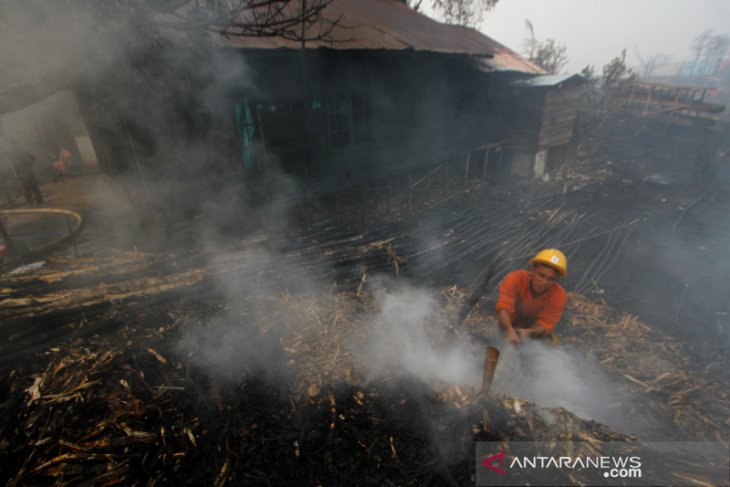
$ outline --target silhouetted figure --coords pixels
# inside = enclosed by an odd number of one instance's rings
[[[43,199],[35,173],[33,169],[33,165],[36,159],[33,155],[23,150],[14,142],[13,148],[8,155],[10,162],[17,177],[21,183],[26,201],[30,204],[39,204],[43,203]]]
[[[10,187],[10,183],[13,178],[13,173],[9,163],[3,160],[0,160],[0,195],[6,202],[7,206],[11,208],[14,207],[14,199]]]

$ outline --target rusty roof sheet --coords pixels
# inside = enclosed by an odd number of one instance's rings
[[[328,39],[307,42],[305,47],[310,49],[323,48],[339,50],[408,50],[439,53],[464,54],[480,57],[480,62],[490,70],[499,71],[516,71],[533,74],[544,74],[542,69],[490,38],[471,28],[440,23],[395,0],[334,0],[323,10],[323,16],[330,21],[338,21]],[[276,37],[219,37],[215,40],[220,46],[253,49],[301,49],[300,42]],[[313,37],[321,26],[317,25],[309,27],[307,34]]]

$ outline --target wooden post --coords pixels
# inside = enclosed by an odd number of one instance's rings
[[[487,148],[486,150],[485,148],[485,153],[483,159],[483,165],[482,178],[485,183],[487,180],[487,173],[489,160],[489,156],[491,151],[491,148]]]
[[[500,350],[491,346],[487,346],[486,349],[481,394],[488,395],[490,391],[494,375],[500,354]]]
[[[679,89],[678,89],[671,109],[663,130],[663,132],[666,132],[674,117],[675,113],[679,106],[679,102],[681,90]]]
[[[409,169],[408,174],[407,182],[408,188],[408,211],[410,212],[412,209],[412,173]]]
[[[464,184],[465,189],[468,185],[468,178],[470,166],[470,159],[471,153],[468,153],[466,159],[465,163]]]
[[[427,176],[427,189],[426,200],[430,202],[431,200],[432,179],[433,171],[429,169],[429,172]]]
[[[389,175],[388,180],[386,193],[386,210],[388,214],[390,213],[391,209],[391,201],[392,181],[392,177],[390,176]]]
[[[65,216],[65,219],[74,250],[74,254],[75,258],[78,258],[79,256],[78,252],[77,245],[71,224],[68,216]]]
[[[652,103],[653,93],[654,88],[652,85],[649,90],[647,101],[644,108],[643,113],[644,114],[646,114],[651,103]]]
[[[365,190],[364,186],[361,186],[361,223],[365,224],[366,218],[366,201]]]

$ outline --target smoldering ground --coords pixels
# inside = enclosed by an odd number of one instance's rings
[[[654,217],[648,218],[629,240],[615,269],[607,275],[604,284],[609,292],[609,303],[616,308],[636,314],[658,330],[681,339],[694,349],[693,358],[704,364],[730,358],[730,329],[728,317],[727,297],[729,290],[726,278],[730,269],[730,249],[724,229],[727,221],[727,196],[713,190],[703,194],[696,188],[685,186],[657,190],[649,193],[663,203]]]
[[[586,420],[594,420],[627,434],[661,434],[664,427],[659,418],[650,417],[635,407],[640,398],[626,391],[618,381],[612,381],[599,365],[588,358],[580,351],[566,345],[554,345],[544,340],[528,340],[518,347],[502,341],[498,346],[501,352],[492,387],[492,394],[508,396],[532,402],[543,408],[561,407]],[[549,414],[545,414],[549,423]]]
[[[405,279],[375,276],[365,288],[372,296],[372,306],[351,313],[351,323],[333,340],[343,340],[337,347],[338,353],[346,354],[355,371],[355,379],[364,383],[386,379],[412,382],[415,386],[436,390],[444,385],[457,384],[477,391],[482,379],[485,345],[462,332],[451,338],[446,332],[450,317],[443,298],[437,290],[420,287]],[[206,370],[211,376],[230,381],[244,380],[250,373],[262,374],[274,381],[284,383],[292,379],[289,361],[283,342],[293,326],[298,333],[307,334],[307,328],[320,326],[310,315],[291,313],[281,297],[292,285],[298,288],[298,295],[327,296],[330,292],[325,283],[306,279],[288,284],[273,277],[282,273],[297,274],[285,257],[268,249],[259,249],[247,251],[245,270],[219,284],[226,297],[225,309],[206,323],[190,323],[178,345],[178,352],[193,364]],[[563,346],[554,346],[538,340],[529,340],[519,348],[507,343],[495,343],[502,351],[492,390],[494,397],[503,395],[533,402],[544,408],[562,407],[586,419],[593,419],[628,433],[656,430],[656,425],[629,407],[636,398],[629,397],[603,373],[600,367],[576,350]]]
[[[286,219],[280,216],[288,211],[291,201],[288,196],[273,199],[270,205],[257,209],[257,216],[266,232],[248,240],[242,249],[235,250],[240,257],[235,264],[237,268],[210,283],[218,290],[222,305],[219,313],[206,319],[188,322],[176,347],[177,352],[215,378],[234,383],[245,379],[251,374],[262,375],[274,382],[288,383],[287,359],[281,344],[288,324],[296,319],[285,306],[274,306],[291,291],[300,296],[312,296],[327,291],[327,285],[300,268],[295,258],[278,251],[285,241]],[[195,229],[201,247],[232,250],[230,241],[220,234],[214,226],[202,223]],[[302,326],[307,326],[303,319]]]
[[[476,388],[481,384],[484,360],[484,343],[473,342],[473,337],[460,332],[455,340],[444,340],[445,326],[449,318],[443,307],[443,301],[435,291],[415,286],[411,283],[381,278],[371,285],[378,311],[364,321],[363,327],[368,330],[367,337],[351,343],[355,360],[369,378],[390,376],[410,379],[436,388],[440,384],[456,384]],[[651,418],[644,416],[633,407],[637,398],[622,391],[620,385],[613,383],[600,367],[579,351],[564,345],[554,346],[543,340],[528,340],[520,347],[498,340],[495,344],[502,352],[495,375],[491,393],[494,397],[509,396],[532,402],[543,408],[562,407],[585,419],[592,419],[632,434],[648,431],[656,432],[662,428]],[[496,320],[489,324],[497,328]]]

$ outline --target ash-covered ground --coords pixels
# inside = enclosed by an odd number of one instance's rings
[[[393,201],[393,212],[384,216],[375,195],[366,222],[321,208],[321,217],[271,229],[264,225],[242,235],[220,234],[205,215],[173,229],[168,239],[150,240],[136,223],[124,198],[99,177],[74,178],[65,189],[49,187],[49,203],[80,210],[86,219],[75,259],[68,247],[49,255],[37,270],[3,275],[3,416],[19,419],[3,423],[3,479],[11,483],[40,484],[89,480],[111,483],[227,482],[312,483],[472,483],[474,442],[480,440],[593,439],[597,440],[728,439],[727,315],[724,302],[726,194],[720,185],[680,178],[666,181],[634,159],[601,159],[581,161],[555,170],[549,180],[439,189],[410,213]],[[494,289],[500,273],[525,265],[535,246],[562,245],[571,258],[569,309],[557,329],[559,344],[535,343],[518,350],[502,344],[493,315]],[[490,266],[497,268],[496,278],[462,326],[450,331],[455,314]],[[478,394],[486,343],[503,350],[490,397]],[[81,205],[72,195],[85,195]]]

